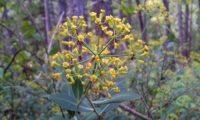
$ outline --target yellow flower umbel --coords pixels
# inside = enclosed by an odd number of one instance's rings
[[[53,75],[54,80],[60,80],[64,76],[68,84],[75,88],[76,83],[81,83],[84,89],[88,89],[87,87],[89,84],[89,88],[88,92],[93,92],[97,95],[102,92],[106,94],[108,98],[112,98],[111,92],[119,93],[120,89],[117,85],[115,79],[127,73],[128,73],[128,67],[124,64],[126,64],[128,60],[136,60],[137,63],[141,64],[145,64],[143,58],[149,55],[149,47],[141,39],[135,38],[131,31],[132,31],[131,24],[125,23],[125,19],[116,18],[111,15],[105,17],[105,10],[101,10],[98,16],[95,12],[88,13],[91,17],[90,22],[88,25],[83,16],[72,16],[72,18],[67,17],[67,21],[59,26],[59,32],[56,38],[59,39],[61,47],[66,48],[61,50],[61,51],[50,57],[50,61],[52,68],[56,71]],[[58,73],[56,68],[61,68],[62,72]],[[95,28],[89,28],[93,26]]]

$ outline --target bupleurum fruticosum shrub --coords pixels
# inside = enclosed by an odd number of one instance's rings
[[[148,55],[149,49],[143,42],[142,40],[134,40],[131,30],[132,29],[129,23],[125,23],[125,19],[122,20],[118,18],[111,16],[105,16],[105,11],[101,10],[100,14],[98,15],[94,11],[89,14],[91,18],[91,22],[87,24],[83,16],[72,16],[72,18],[67,17],[67,21],[59,26],[59,31],[57,37],[59,40],[62,47],[61,51],[57,53],[50,57],[50,62],[55,71],[51,76],[56,80],[65,79],[72,87],[80,83],[83,87],[84,93],[89,94],[95,96],[94,99],[97,99],[102,93],[111,99],[112,97],[110,93],[111,91],[117,93],[121,92],[115,81],[116,78],[128,72],[128,68],[125,64],[129,59],[134,60],[140,64],[146,63],[141,59]],[[57,71],[56,68],[62,68],[64,71]]]

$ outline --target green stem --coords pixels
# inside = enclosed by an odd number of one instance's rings
[[[105,46],[98,54],[99,55],[108,47],[111,42],[117,38],[117,35],[116,35],[114,36],[113,36]]]
[[[108,57],[117,57],[124,56],[128,56],[128,54],[123,54],[119,55],[102,55],[101,58]]]
[[[90,80],[86,86],[84,93],[84,94],[81,98],[77,106],[77,110],[78,109],[83,100],[87,95],[92,83]],[[94,74],[96,69],[97,63],[95,61],[94,67],[92,73]]]
[[[96,55],[91,49],[84,41],[83,44],[93,55]]]

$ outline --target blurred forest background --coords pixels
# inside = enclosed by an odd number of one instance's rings
[[[64,22],[67,16],[71,17],[72,15],[84,16],[86,21],[89,21],[88,17],[88,13],[92,11],[99,13],[100,9],[104,9],[107,15],[112,15],[121,18],[126,18],[126,21],[131,24],[133,33],[149,45],[151,52],[150,56],[145,60],[145,64],[138,66],[132,63],[129,67],[129,73],[127,77],[127,88],[135,90],[142,97],[139,100],[127,102],[116,109],[110,112],[112,119],[137,119],[188,120],[200,120],[200,30],[200,0],[0,0],[0,120],[37,119],[59,119],[59,115],[67,119],[68,112],[44,97],[55,92],[55,83],[50,76],[48,65],[48,56],[57,52],[60,46],[55,41],[51,42],[51,34],[58,24]],[[152,4],[150,1],[156,1],[156,4]]]

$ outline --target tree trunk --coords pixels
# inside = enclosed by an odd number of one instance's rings
[[[112,13],[112,6],[111,8],[112,2],[112,0],[106,0],[108,1],[102,0],[98,1],[100,0],[93,0],[93,2],[97,2],[98,3],[94,5],[93,10],[98,14],[99,14],[101,9],[104,9],[105,10],[105,14],[108,15],[112,15],[113,11]]]
[[[135,23],[134,22],[133,18],[131,14],[128,14],[127,18],[128,20],[128,22],[131,26]],[[130,8],[131,7],[132,9],[132,3],[133,5],[132,0],[129,0],[127,1]]]
[[[186,56],[184,57],[189,58],[189,45],[188,47],[189,41],[189,15],[190,17],[189,12],[189,6],[187,3],[185,6],[185,31],[184,44],[184,48],[182,49],[184,49],[182,54],[184,55],[182,56]]]
[[[181,4],[178,4],[178,21],[179,35],[179,46],[181,46],[182,45],[184,41],[183,40],[183,30],[182,32],[183,29],[183,25],[182,27],[183,23],[182,18],[183,20],[182,15],[182,8]]]
[[[68,0],[67,3],[67,8],[68,6],[67,12],[67,16],[74,16],[72,15],[80,16],[84,16],[85,6],[85,0]]]
[[[138,16],[140,27],[140,29],[142,34],[142,38],[146,43],[147,41],[147,32],[145,24],[145,19],[144,19],[141,11],[138,12]],[[140,5],[140,0],[136,0],[136,4],[139,5]]]
[[[62,18],[62,23],[66,20],[67,12],[67,5],[66,0],[59,0],[59,2],[60,14],[59,12],[60,16],[63,12],[64,14]]]
[[[44,9],[45,15],[44,19],[45,27],[45,41],[48,46],[49,43],[49,38],[48,33],[50,32],[51,28],[50,12],[49,11],[49,0],[44,0]]]
[[[163,0],[163,3],[165,7],[167,12],[169,13],[169,4],[168,0]],[[171,32],[171,27],[169,23],[166,25],[166,35],[169,35]],[[169,18],[169,16],[166,16],[166,20],[170,19]]]
[[[189,22],[190,20],[189,25],[189,38],[188,39],[189,43],[189,47],[187,48],[189,48],[188,52],[189,50],[189,55],[190,57],[191,46],[194,45],[193,42],[192,38],[193,32],[193,25],[192,12],[193,5],[191,3],[190,11],[190,16],[189,14],[190,18]]]

